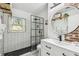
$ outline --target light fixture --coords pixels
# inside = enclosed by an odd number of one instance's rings
[[[77,8],[78,10],[79,8],[79,3],[65,3],[65,6],[72,6]]]

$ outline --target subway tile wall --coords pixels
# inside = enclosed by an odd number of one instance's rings
[[[7,31],[8,30],[7,28],[5,32],[4,35],[4,50],[3,48],[4,52],[5,53],[9,52],[19,49],[24,48],[30,46],[30,33],[29,35],[30,31],[30,22],[29,24],[30,20],[28,19],[26,19],[26,32],[20,33],[11,33]],[[10,14],[4,14],[4,24],[8,25],[8,15]],[[30,18],[30,14],[28,17]]]

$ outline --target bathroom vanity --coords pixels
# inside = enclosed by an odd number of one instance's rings
[[[53,40],[56,38],[52,39],[45,39],[41,41],[41,56],[79,56],[79,46],[76,46],[76,44],[71,44],[67,42],[63,41]]]
[[[54,7],[52,6],[54,5],[48,4],[48,9],[49,7],[48,11],[48,38],[51,38],[49,39],[45,39],[41,41],[41,56],[79,56],[79,40],[78,42],[79,38],[79,19],[78,21],[79,17],[78,14],[79,16],[79,9],[76,7],[75,6],[75,4],[60,4],[53,8],[50,7],[50,6]],[[64,35],[63,38],[64,39],[62,39],[62,35]],[[79,6],[77,3],[76,5]],[[62,40],[60,40],[61,38]]]

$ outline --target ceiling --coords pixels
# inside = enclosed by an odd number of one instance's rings
[[[41,11],[46,9],[47,7],[47,3],[13,3],[12,5],[12,9],[13,8],[19,9],[30,13],[37,13]]]

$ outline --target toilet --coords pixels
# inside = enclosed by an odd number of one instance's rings
[[[40,44],[38,45],[37,46],[38,56],[41,56],[41,44]]]

